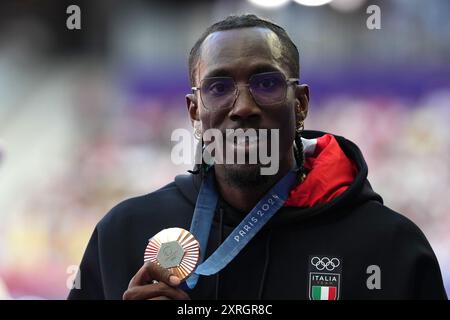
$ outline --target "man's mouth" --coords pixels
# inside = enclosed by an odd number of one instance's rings
[[[267,134],[260,134],[260,130],[266,130],[264,129],[231,129],[232,131],[227,130],[226,137],[226,143],[236,150],[242,150],[246,152],[246,153],[252,150],[256,151],[258,147],[262,143],[266,143],[268,139]]]
[[[246,145],[247,142],[250,145],[257,144],[259,140],[259,139],[257,135],[252,135],[250,136],[238,136],[236,139],[234,144],[241,147]]]
[[[218,135],[220,136],[214,138],[212,145],[208,145],[209,149],[209,152],[215,152],[214,155],[216,163],[221,164],[241,164],[252,165],[256,164],[261,165],[267,165],[274,158],[278,159],[277,152],[273,153],[276,146],[272,145],[273,139],[278,140],[278,129],[255,129],[251,128],[247,129],[237,128],[238,129],[229,128],[224,130]],[[225,138],[224,140],[216,141]]]

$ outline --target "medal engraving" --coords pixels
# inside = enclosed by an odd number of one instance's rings
[[[184,255],[184,251],[180,244],[176,241],[170,241],[172,242],[163,243],[160,248],[157,257],[159,264],[164,268],[169,268],[178,267],[180,264]]]

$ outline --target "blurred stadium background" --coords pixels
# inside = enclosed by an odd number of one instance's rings
[[[150,192],[170,181],[177,174],[182,173],[189,167],[172,165],[170,158],[172,129],[183,127],[190,128],[183,95],[189,92],[187,58],[190,48],[206,26],[230,14],[251,12],[272,20],[285,27],[301,51],[301,81],[310,85],[312,98],[306,128],[323,130],[346,136],[360,146],[368,162],[370,180],[387,205],[409,217],[423,230],[437,254],[447,287],[450,293],[450,29],[450,1],[394,0],[390,1],[338,0],[322,6],[306,6],[290,1],[281,6],[267,8],[246,0],[186,1],[182,5],[167,0],[164,5],[142,0],[50,1],[0,1],[0,8],[0,298],[27,299],[64,299],[68,291],[66,284],[69,266],[78,264],[94,226],[109,209],[123,199]],[[66,28],[66,9],[72,3],[81,7],[81,30],[71,31]],[[368,30],[366,9],[371,3],[381,7],[381,30]]]

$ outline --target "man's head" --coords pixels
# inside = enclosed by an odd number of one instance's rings
[[[192,87],[201,87],[209,78],[222,77],[231,77],[238,89],[235,99],[221,108],[213,108],[200,90],[186,96],[188,110],[192,121],[199,121],[203,131],[211,128],[218,129],[225,134],[225,129],[279,129],[279,168],[285,170],[294,163],[293,145],[296,129],[299,123],[305,119],[307,113],[309,96],[308,87],[287,81],[282,98],[274,104],[268,105],[262,103],[251,89],[245,86],[257,75],[270,72],[278,73],[283,79],[297,78],[299,73],[299,59],[298,50],[281,27],[252,15],[229,17],[207,29],[194,46],[189,59]],[[261,177],[258,165],[225,165],[227,175],[231,183],[238,184],[246,183],[250,184],[263,183],[268,177]]]
[[[279,39],[283,55],[282,57],[283,61],[290,73],[288,77],[299,78],[299,53],[297,48],[283,28],[269,21],[261,19],[255,15],[249,14],[250,15],[231,16],[208,27],[196,42],[190,51],[189,60],[189,74],[192,87],[196,85],[196,69],[200,54],[200,49],[205,39],[211,34],[215,32],[230,30],[255,27],[256,28],[264,28],[273,31]]]

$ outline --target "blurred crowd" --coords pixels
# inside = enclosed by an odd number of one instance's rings
[[[136,5],[122,15],[113,13],[115,24],[110,25],[108,53],[61,55],[52,54],[52,34],[36,19],[17,19],[0,33],[0,298],[29,299],[64,299],[68,292],[67,281],[72,275],[71,267],[78,264],[95,225],[114,205],[127,198],[148,193],[161,187],[192,167],[174,165],[170,159],[172,131],[178,128],[190,128],[184,96],[189,90],[186,62],[189,47],[205,25],[231,11],[223,1],[217,1],[211,17],[192,22],[206,13],[208,7],[205,3],[195,6],[198,15],[191,16],[184,34],[177,34],[181,26],[164,24],[164,12],[142,10],[142,1],[131,1]],[[305,128],[325,131],[344,136],[359,145],[369,165],[369,179],[375,190],[382,195],[386,205],[410,218],[423,230],[438,257],[448,292],[450,288],[450,205],[448,198],[450,187],[450,84],[442,58],[450,50],[439,41],[447,29],[438,34],[432,33],[439,25],[428,22],[416,30],[432,37],[441,45],[434,55],[423,55],[426,45],[404,49],[387,36],[374,42],[375,36],[364,30],[348,34],[362,13],[343,17],[324,9],[304,12],[299,9],[271,13],[254,8],[257,13],[266,16],[287,27],[304,46],[302,78],[311,85],[312,99]],[[362,48],[375,48],[383,53],[375,63],[388,65],[376,80],[391,81],[389,93],[378,82],[351,76],[344,70],[335,70],[343,58],[347,67],[353,61],[347,56],[359,42]],[[434,65],[438,72],[419,81],[420,76],[406,73],[420,67],[414,63],[433,56],[425,65]],[[405,54],[409,60],[402,78],[388,67],[392,64],[388,50],[400,61]],[[318,30],[311,17],[330,18],[339,28]],[[405,6],[392,14],[415,16],[413,8]],[[352,74],[370,73],[367,67],[362,71],[353,65]],[[295,13],[305,17],[298,29]],[[182,14],[179,9],[168,21],[175,21]],[[336,54],[326,63],[328,50],[335,50]],[[404,28],[387,19],[386,26]],[[359,55],[354,63],[367,64]],[[434,8],[429,15],[436,18],[439,14]],[[386,52],[382,41],[391,41]],[[449,5],[438,1],[443,9]],[[407,79],[407,86],[398,79]],[[312,34],[311,38],[297,34]]]

